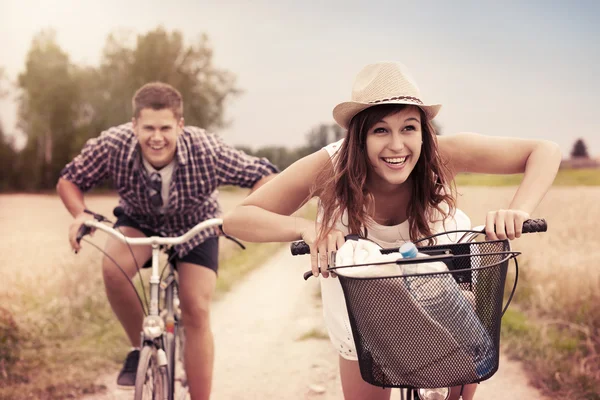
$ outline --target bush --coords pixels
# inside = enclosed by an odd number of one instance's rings
[[[18,327],[11,313],[4,308],[0,307],[0,381],[8,378],[9,372],[11,368],[19,359],[20,348],[19,333]]]

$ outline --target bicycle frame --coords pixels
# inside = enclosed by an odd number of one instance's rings
[[[126,244],[138,246],[150,245],[152,249],[151,274],[149,279],[150,291],[150,300],[148,313],[144,318],[140,335],[142,346],[152,345],[156,350],[158,368],[167,368],[167,395],[169,400],[173,400],[175,389],[175,370],[176,344],[180,319],[175,303],[178,298],[175,270],[173,264],[169,261],[169,271],[161,287],[161,279],[159,261],[161,246],[180,244],[189,240],[201,231],[213,227],[222,226],[222,219],[214,218],[199,223],[183,235],[176,237],[161,237],[155,236],[144,238],[133,238],[125,236],[120,232],[96,220],[90,220],[83,222],[86,227],[101,230]],[[160,308],[160,289],[164,289],[164,309]]]

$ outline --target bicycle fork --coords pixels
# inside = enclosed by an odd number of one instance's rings
[[[142,343],[150,342],[154,342],[162,336],[165,330],[165,324],[158,311],[159,301],[160,296],[159,289],[160,280],[159,271],[159,245],[152,244],[152,267],[150,281],[150,305],[148,315],[144,318],[141,336]],[[163,346],[156,346],[157,350],[157,363],[160,368],[167,367],[167,357],[162,347]]]
[[[170,390],[169,391],[170,396],[168,400],[172,400],[175,389],[176,349],[176,336],[177,332],[176,311],[178,308],[178,298],[176,282],[172,266],[169,266],[170,270],[169,274],[161,284],[161,288],[164,292],[165,305],[162,316],[165,324],[164,339],[164,343],[168,364],[168,373]]]

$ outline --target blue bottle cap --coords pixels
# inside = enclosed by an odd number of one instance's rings
[[[406,242],[401,246],[399,250],[403,258],[414,258],[417,256],[418,252],[417,248],[414,243],[410,242]]]

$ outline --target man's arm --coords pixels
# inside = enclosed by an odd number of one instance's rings
[[[56,188],[57,192],[63,203],[72,216],[75,218],[83,213],[84,209],[86,209],[83,193],[78,186],[67,180],[63,178],[59,178]]]
[[[83,193],[78,186],[64,178],[60,178],[56,186],[57,192],[63,203],[74,219],[70,225],[68,236],[71,246],[75,252],[79,251],[81,247],[79,243],[75,240],[80,227],[85,221],[93,218],[93,216],[84,212],[86,208],[84,201]]]
[[[89,139],[79,155],[74,158],[61,172],[56,188],[58,194],[69,213],[75,218],[69,228],[69,241],[72,248],[76,251],[80,250],[80,245],[75,241],[78,230],[85,220],[93,218],[92,216],[83,212],[86,208],[83,193],[94,186],[106,177],[109,154],[108,148],[104,140],[103,133],[100,137]]]
[[[252,192],[269,181],[273,176],[279,172],[278,168],[267,159],[249,155],[246,153],[227,144],[220,137],[210,133],[207,137],[211,146],[214,151],[215,161],[215,170],[219,185],[229,185],[238,186],[244,188],[250,188]]]

